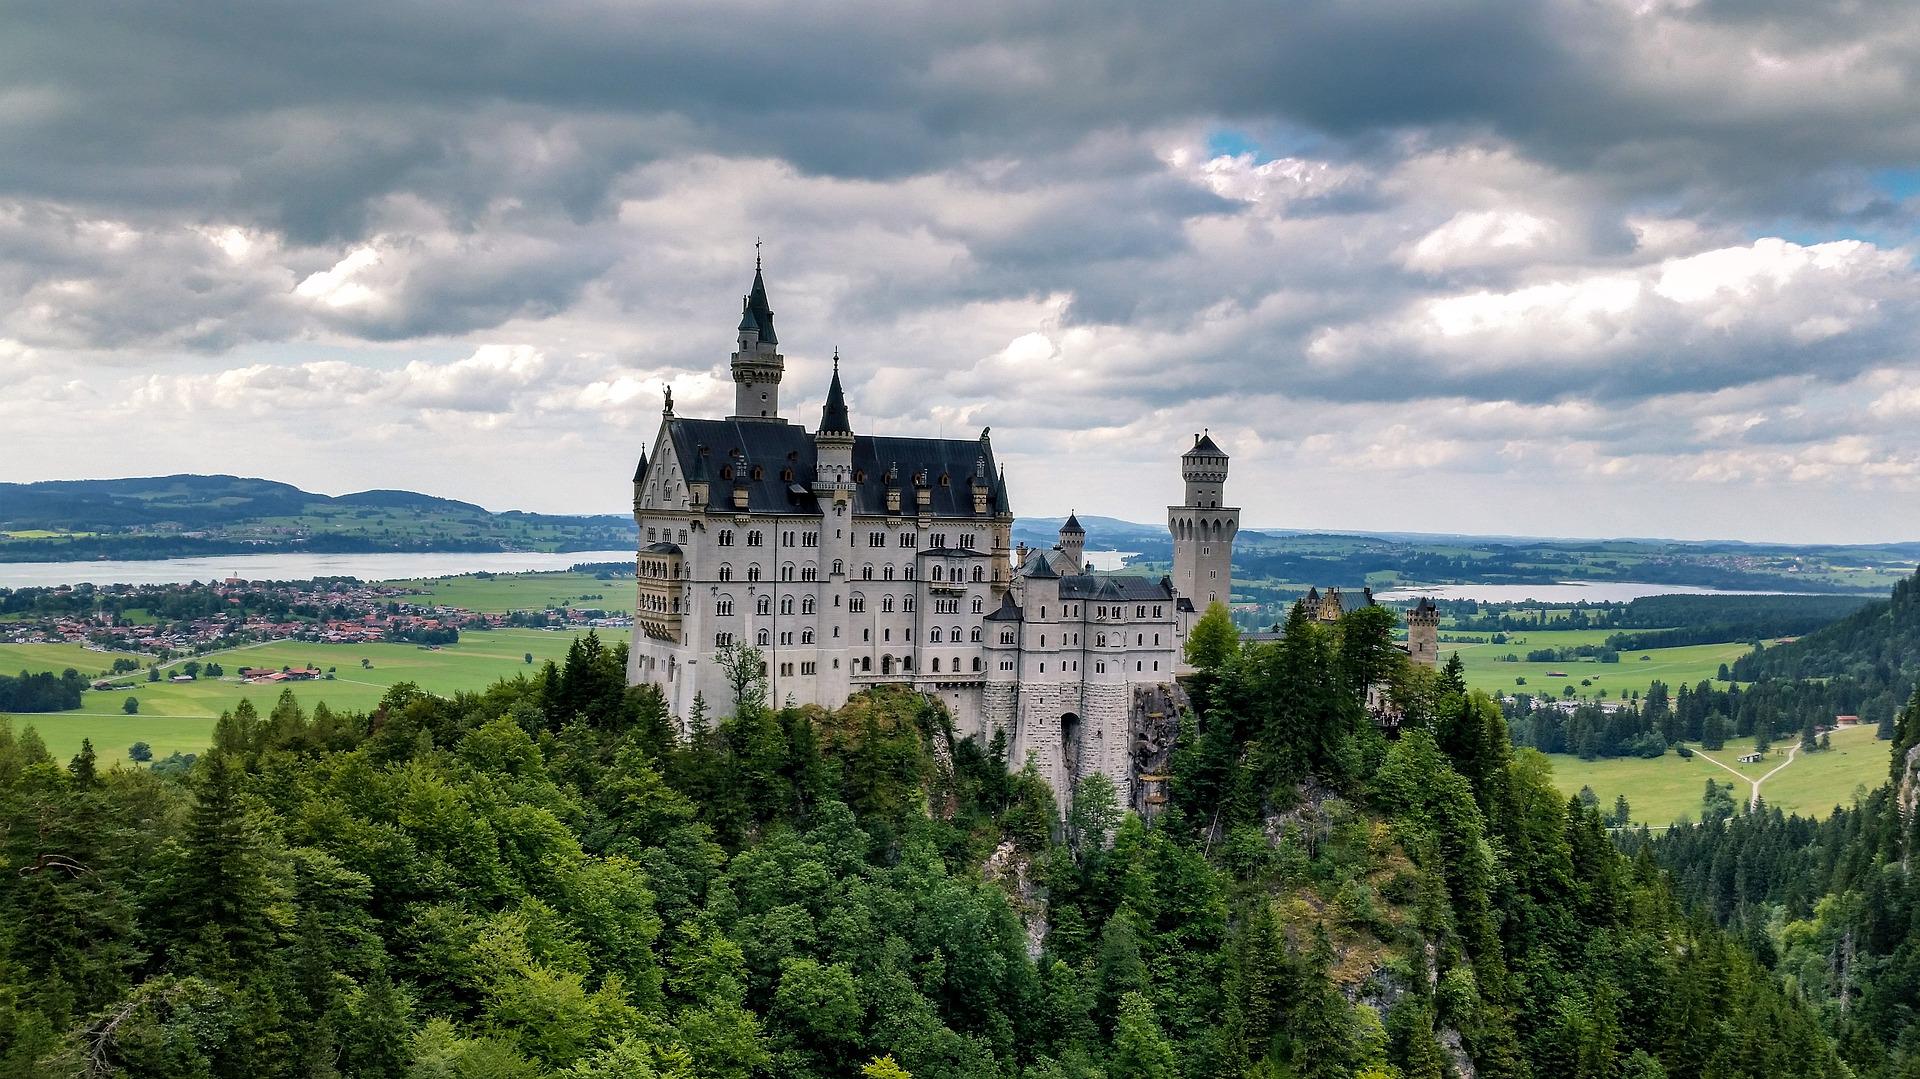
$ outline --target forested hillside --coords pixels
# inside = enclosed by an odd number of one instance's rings
[[[1857,713],[1889,728],[1894,714],[1912,697],[1920,671],[1920,572],[1896,584],[1888,600],[1870,604],[1794,642],[1745,655],[1734,664],[1731,674],[1739,681],[1773,683],[1800,681],[1820,688],[1832,706],[1821,710]]]
[[[285,483],[236,476],[183,474],[148,478],[0,483],[0,562],[165,558],[234,553],[416,551],[583,550],[629,548],[636,536],[631,518],[620,515],[567,516],[508,512],[494,513],[474,504],[404,491],[377,490],[334,496],[305,491]]]
[[[1820,1013],[1852,1064],[1863,1075],[1913,1076],[1920,1068],[1920,882],[1911,871],[1920,836],[1920,701],[1916,699],[1902,713],[1892,751],[1890,783],[1821,822],[1768,810],[1736,815],[1717,823],[1672,829],[1656,841],[1644,833],[1629,841],[1628,848],[1650,851],[1670,870],[1688,902],[1742,939],[1783,977],[1792,991]]]
[[[729,720],[694,714],[682,739],[654,693],[624,686],[623,652],[588,638],[561,667],[446,700],[398,686],[367,716],[303,708],[290,694],[266,717],[241,707],[220,720],[215,745],[183,779],[107,764],[92,752],[55,762],[29,729],[0,737],[0,1076],[987,1077],[1034,1079],[1574,1077],[1847,1076],[1818,1020],[1730,935],[1679,907],[1650,854],[1621,855],[1596,813],[1556,794],[1544,756],[1512,749],[1498,708],[1446,678],[1408,667],[1389,642],[1392,615],[1373,607],[1330,629],[1297,617],[1277,643],[1205,650],[1165,809],[1151,824],[1115,808],[1111,786],[1092,778],[1061,808],[1031,769],[1006,770],[1003,745],[954,740],[941,709],[903,690],[867,692],[836,712],[768,707],[745,653]],[[1382,736],[1364,711],[1366,686],[1385,680],[1406,716],[1397,741]]]

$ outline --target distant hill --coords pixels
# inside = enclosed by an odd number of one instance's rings
[[[1876,601],[1795,641],[1744,656],[1733,665],[1733,676],[1740,681],[1785,680],[1820,680],[1830,684],[1857,687],[1853,699],[1841,703],[1860,713],[1886,720],[1911,697],[1920,678],[1920,572],[1895,586],[1888,600]]]
[[[181,474],[146,478],[0,483],[0,561],[66,561],[105,558],[160,558],[237,553],[403,551],[560,551],[626,549],[635,541],[634,522],[625,515],[547,515],[514,511],[495,513],[473,504],[409,491],[377,490],[334,496],[305,491],[286,483],[238,476]]]

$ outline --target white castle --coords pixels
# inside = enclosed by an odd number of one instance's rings
[[[770,701],[836,707],[864,687],[900,683],[945,702],[962,737],[1007,734],[1014,768],[1030,758],[1062,796],[1081,777],[1098,771],[1111,777],[1122,805],[1158,803],[1178,694],[1174,684],[1189,627],[1210,603],[1231,597],[1231,553],[1240,511],[1223,503],[1229,456],[1203,434],[1181,458],[1186,503],[1168,508],[1175,572],[1157,579],[1087,572],[1082,525],[1070,515],[1053,550],[1015,551],[1010,542],[1013,514],[987,429],[976,440],[856,435],[835,364],[816,432],[783,419],[778,400],[784,365],[762,274],[757,266],[731,361],[737,404],[726,419],[678,418],[669,391],[651,458],[643,453],[634,477],[634,514],[639,527],[638,590],[628,681],[658,685],[675,715],[686,717],[697,694],[717,713],[731,706],[731,688],[716,654],[737,641],[761,650]]]

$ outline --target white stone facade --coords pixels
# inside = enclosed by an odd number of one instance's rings
[[[1070,518],[1057,547],[1016,562],[1009,543],[1013,516],[987,431],[973,441],[854,435],[836,369],[815,434],[780,418],[776,393],[784,363],[773,349],[772,314],[757,272],[732,365],[738,389],[736,415],[720,421],[676,417],[669,397],[649,458],[644,455],[634,480],[634,513],[640,532],[637,598],[628,680],[660,686],[673,713],[684,721],[699,696],[715,716],[729,709],[732,696],[716,653],[736,641],[760,650],[771,702],[836,706],[867,685],[905,684],[946,704],[962,736],[985,738],[1005,730],[1013,768],[1029,759],[1062,796],[1081,776],[1108,774],[1124,806],[1135,791],[1132,716],[1136,687],[1170,684],[1181,662],[1186,631],[1208,597],[1227,598],[1230,549],[1239,511],[1219,507],[1227,457],[1207,440],[1182,458],[1191,506],[1170,509],[1176,562],[1202,589],[1193,600],[1171,580],[1079,572],[1084,531]]]

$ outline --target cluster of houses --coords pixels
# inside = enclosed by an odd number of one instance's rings
[[[305,582],[255,582],[230,577],[212,584],[109,586],[92,590],[102,601],[93,612],[31,617],[0,624],[0,643],[25,644],[84,642],[99,650],[166,656],[194,655],[246,643],[289,640],[323,643],[361,643],[402,640],[433,644],[451,642],[460,630],[529,624],[529,614],[480,613],[449,605],[416,602],[420,597],[401,588],[340,579]],[[210,591],[232,610],[185,619],[132,620],[115,611],[165,609],[169,593]],[[546,611],[543,624],[559,628],[619,627],[630,621],[596,610]]]

